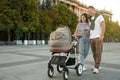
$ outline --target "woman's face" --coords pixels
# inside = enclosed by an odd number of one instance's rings
[[[83,14],[81,17],[82,23],[85,22],[86,22],[86,18]]]

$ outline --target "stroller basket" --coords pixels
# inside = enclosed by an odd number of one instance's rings
[[[67,66],[71,65],[75,65],[75,58],[69,58],[66,63],[65,60],[68,58],[65,56],[53,56],[51,59],[50,63],[53,64],[61,64],[59,65],[66,64]]]
[[[66,61],[66,66],[75,65],[75,58],[69,58],[67,62]]]
[[[64,64],[67,57],[65,56],[52,56],[50,63],[53,64]]]

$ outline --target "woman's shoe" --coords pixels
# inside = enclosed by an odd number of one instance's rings
[[[87,70],[85,65],[84,67],[83,65],[83,71],[86,71]]]

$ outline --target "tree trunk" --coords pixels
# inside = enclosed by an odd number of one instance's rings
[[[27,40],[27,36],[25,31],[25,40]]]
[[[8,32],[8,42],[10,42],[11,38],[10,30],[6,31]]]
[[[40,39],[44,40],[45,39],[45,35],[42,33],[42,38]]]

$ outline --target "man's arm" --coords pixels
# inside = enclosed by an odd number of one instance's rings
[[[99,38],[100,42],[104,42],[103,41],[105,30],[105,21],[103,21],[99,24],[101,25],[101,29],[100,40]]]

